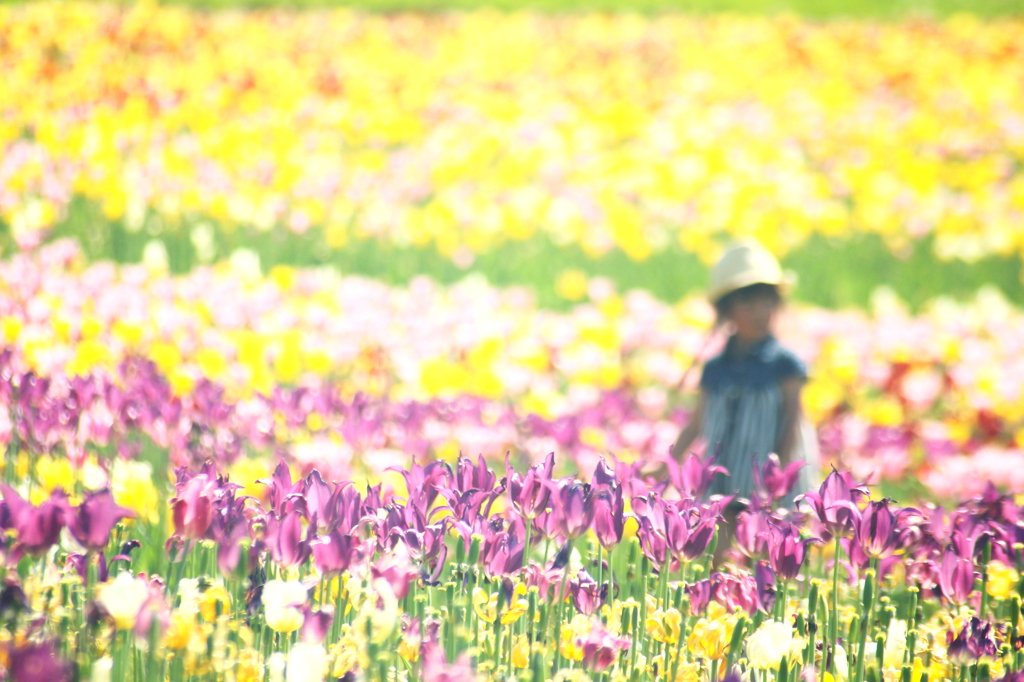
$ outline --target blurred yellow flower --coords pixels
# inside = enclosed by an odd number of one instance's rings
[[[230,613],[231,601],[230,596],[223,585],[210,585],[203,593],[199,604],[200,612],[204,620],[208,622],[214,622],[219,614]]]
[[[514,667],[522,669],[529,666],[531,649],[527,635],[516,635],[512,651],[512,662]]]
[[[476,587],[473,591],[472,599],[475,612],[480,619],[488,623],[493,623],[497,618],[497,607],[498,597],[497,593],[491,595],[481,587]]]
[[[987,593],[994,598],[1000,600],[1007,600],[1015,593],[1020,577],[1015,569],[998,561],[994,560],[989,562],[987,569]]]
[[[165,645],[172,650],[181,650],[188,646],[192,636],[192,633],[196,626],[195,618],[193,614],[182,612],[181,610],[177,610],[172,613],[166,636]]]
[[[682,619],[682,614],[675,608],[663,611],[659,609],[648,616],[646,623],[646,633],[657,641],[670,644],[676,643],[680,635]]]
[[[570,269],[562,272],[558,277],[555,284],[555,290],[558,295],[570,301],[579,301],[586,297],[587,291],[588,279],[586,275],[582,270]]]
[[[687,640],[687,646],[692,653],[700,658],[716,660],[723,658],[727,652],[735,624],[735,619],[724,615],[717,618],[711,619],[702,618],[694,626]]]
[[[153,480],[152,466],[146,462],[117,459],[113,464],[110,480],[111,491],[117,503],[135,512],[138,518],[154,524],[158,521],[161,501]]]

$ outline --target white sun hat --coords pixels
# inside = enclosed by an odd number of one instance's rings
[[[726,295],[738,289],[757,284],[768,284],[777,286],[783,291],[789,289],[795,282],[795,275],[791,272],[782,269],[777,259],[759,243],[753,240],[743,240],[732,244],[711,269],[708,297],[713,306]]]

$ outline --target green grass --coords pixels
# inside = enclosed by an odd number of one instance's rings
[[[301,8],[330,7],[351,7],[373,12],[466,10],[489,8],[505,11],[576,12],[588,11],[631,12],[648,14],[666,12],[683,12],[695,14],[728,13],[763,15],[789,13],[816,19],[856,18],[897,19],[910,16],[943,17],[959,13],[968,13],[983,17],[1024,16],[1024,0],[164,0],[164,4],[178,4],[208,9],[245,7],[252,8],[280,7]],[[24,0],[0,0],[0,4],[20,4]]]
[[[447,285],[476,272],[496,286],[525,285],[535,290],[540,306],[562,310],[570,304],[555,293],[554,281],[568,267],[613,279],[622,291],[639,287],[668,302],[705,289],[708,269],[693,255],[676,246],[637,263],[618,251],[593,260],[577,247],[561,247],[542,237],[508,243],[490,253],[479,255],[470,269],[460,269],[433,248],[401,247],[375,240],[354,240],[341,250],[330,249],[320,230],[314,228],[301,237],[281,229],[264,232],[242,229],[216,232],[216,258],[226,258],[235,248],[244,247],[258,252],[264,272],[276,265],[312,266],[331,265],[343,273],[369,276],[391,284],[403,284],[421,273]],[[794,300],[830,308],[866,307],[875,288],[887,284],[914,309],[941,294],[963,299],[973,296],[982,285],[995,285],[1017,305],[1024,305],[1024,286],[1021,279],[1021,260],[1017,257],[989,257],[974,263],[938,261],[933,255],[930,239],[921,240],[905,258],[896,257],[876,236],[861,236],[843,241],[814,237],[783,259],[783,265],[797,273],[799,281],[793,293]],[[66,221],[55,230],[53,237],[67,236],[80,240],[88,259],[110,259],[124,263],[140,261],[145,244],[154,237],[165,242],[172,272],[183,273],[197,265],[196,253],[186,231],[159,231],[159,222],[151,217],[142,232],[128,232],[121,223],[106,221],[96,206],[76,198]],[[13,248],[6,233],[0,233],[5,253]]]

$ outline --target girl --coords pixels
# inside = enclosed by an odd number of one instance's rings
[[[783,466],[793,461],[807,462],[790,497],[810,489],[818,472],[816,438],[801,412],[801,390],[807,376],[805,365],[791,352],[780,345],[772,334],[774,317],[782,302],[781,290],[789,284],[777,260],[757,242],[741,242],[730,247],[712,269],[709,299],[716,309],[719,324],[728,323],[733,330],[724,350],[705,364],[700,383],[700,397],[696,410],[672,449],[672,456],[681,461],[698,436],[703,436],[706,444],[706,457],[717,456],[717,462],[729,471],[729,476],[717,474],[711,485],[710,494],[735,495],[738,499],[728,508],[727,519],[744,506],[740,499],[749,498],[754,491],[754,470],[761,467],[771,453],[776,453]]]

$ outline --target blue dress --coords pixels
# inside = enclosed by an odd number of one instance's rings
[[[754,491],[754,469],[761,466],[775,449],[782,420],[783,401],[780,386],[783,381],[796,377],[807,379],[806,365],[790,351],[782,347],[770,334],[742,356],[735,351],[735,338],[730,338],[723,352],[707,362],[699,384],[707,397],[701,432],[706,444],[706,456],[717,456],[717,463],[728,469],[730,476],[717,475],[711,485],[710,494],[734,495],[749,498]],[[817,439],[807,420],[803,418],[792,456],[793,461],[806,460],[809,465],[802,468],[794,495],[808,491],[818,473]]]

